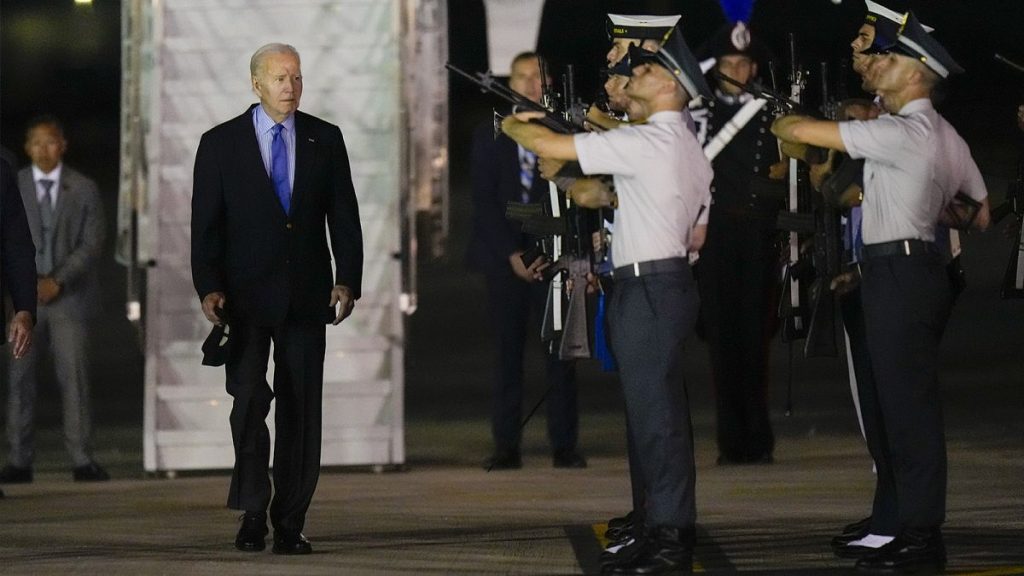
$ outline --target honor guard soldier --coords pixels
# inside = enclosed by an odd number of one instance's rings
[[[986,186],[966,144],[947,121],[935,111],[930,98],[938,83],[963,70],[911,13],[889,52],[874,56],[865,73],[890,114],[874,120],[836,123],[791,116],[777,121],[772,130],[783,140],[811,144],[848,152],[852,158],[865,158],[861,264],[864,321],[884,448],[882,457],[895,490],[897,528],[894,540],[857,560],[858,569],[874,572],[908,572],[943,569],[946,557],[940,526],[945,518],[947,463],[937,371],[938,348],[954,296],[942,258],[934,242],[936,224],[959,190],[980,205],[973,225],[984,230],[989,220]]]
[[[769,416],[767,385],[769,344],[778,322],[776,314],[780,235],[776,228],[776,215],[784,205],[786,191],[782,179],[770,179],[771,167],[780,161],[777,140],[769,131],[773,117],[762,108],[715,158],[708,237],[696,269],[700,286],[702,322],[709,345],[716,396],[718,464],[771,463],[775,441]],[[727,26],[712,38],[708,51],[716,60],[715,71],[743,85],[758,77],[757,47],[745,25],[740,21],[734,26]],[[708,142],[754,97],[726,80],[718,80],[714,100],[693,114],[699,125],[705,125]]]
[[[644,110],[636,105],[626,92],[625,88],[629,81],[628,49],[638,46],[652,52],[657,51],[680,19],[679,15],[655,16],[608,14],[607,29],[612,45],[607,54],[608,78],[604,87],[608,97],[608,107],[630,121],[643,121]],[[646,500],[643,478],[627,410],[626,419],[627,441],[632,501],[632,510],[624,516],[613,518],[608,521],[605,536],[609,544],[602,556],[602,561],[617,561],[638,550],[635,544],[638,536],[643,534]],[[586,201],[579,191],[585,181],[604,181],[593,178],[579,179],[571,189],[575,201]],[[608,274],[600,279],[606,294],[610,298],[614,293],[614,281]]]
[[[863,434],[874,464],[876,483],[870,516],[846,526],[831,542],[833,550],[838,557],[855,559],[871,553],[892,540],[898,529],[896,494],[888,459],[884,457],[885,450],[882,417],[874,383],[866,338],[858,267],[863,243],[861,226],[862,214],[858,199],[849,211],[844,230],[844,242],[852,269],[839,279],[840,309],[849,346],[848,357],[851,390]],[[851,45],[853,52],[853,68],[862,76],[862,89],[874,94],[873,76],[867,73],[873,52],[886,50],[896,44],[900,30],[906,19],[906,14],[894,11],[877,2],[866,0],[867,10],[865,21]],[[863,120],[885,114],[877,100],[848,108],[846,117]],[[856,185],[863,187],[862,173]],[[931,28],[922,24],[924,30],[931,32]]]
[[[693,133],[688,128],[682,114],[687,102],[694,96],[712,96],[694,59],[677,28],[656,55],[635,47],[629,51],[633,74],[625,91],[643,111],[648,123],[596,133],[561,135],[527,121],[537,115],[523,114],[505,119],[503,129],[510,137],[543,157],[579,162],[584,174],[612,174],[619,199],[613,243],[615,290],[609,309],[610,334],[621,377],[632,438],[636,448],[634,465],[640,465],[646,494],[646,536],[636,552],[604,567],[613,574],[659,574],[691,570],[696,515],[693,446],[689,408],[682,378],[682,343],[693,331],[700,302],[687,258],[691,233],[706,220],[706,208],[710,201],[711,169]]]

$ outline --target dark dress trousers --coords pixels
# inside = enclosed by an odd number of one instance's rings
[[[876,484],[872,506],[870,533],[877,535],[895,536],[899,529],[895,479],[885,431],[884,417],[879,399],[879,391],[874,377],[865,324],[862,291],[859,287],[841,296],[840,307],[845,330],[848,336],[866,444],[876,468]]]
[[[363,257],[362,234],[346,147],[339,127],[302,112],[295,112],[295,171],[290,214],[285,214],[261,157],[250,108],[247,112],[206,132],[201,139],[196,158],[192,204],[192,268],[194,284],[200,299],[217,290],[226,293],[226,311],[234,340],[226,365],[228,393],[235,398],[230,419],[236,459],[228,501],[229,508],[258,512],[270,507],[270,519],[276,530],[300,532],[318,479],[320,461],[325,324],[336,316],[329,304],[333,284],[348,286],[356,299],[360,296]],[[276,397],[273,503],[268,473],[270,438],[265,420]],[[270,342],[274,342],[275,372],[272,390],[266,381]],[[332,275],[332,252],[336,270]]]
[[[497,450],[519,450],[523,392],[523,360],[527,339],[539,342],[539,332],[528,334],[529,319],[544,312],[547,284],[524,282],[513,273],[507,257],[514,252],[528,249],[533,241],[521,232],[521,224],[505,218],[506,202],[522,200],[518,145],[503,134],[494,140],[492,124],[488,122],[479,126],[474,134],[471,162],[471,174],[473,197],[473,229],[467,256],[469,267],[484,274],[488,292],[489,318],[496,335],[498,366],[494,382],[492,417],[492,433]],[[554,451],[575,450],[578,433],[577,390],[572,362],[559,361],[556,354],[546,354],[546,379],[551,391],[546,401],[549,440]],[[549,202],[548,182],[542,179],[535,166],[528,196],[530,202]]]
[[[882,486],[876,489],[875,500],[892,497],[879,489],[893,490],[898,507],[896,528],[930,529],[941,525],[945,518],[947,462],[938,374],[939,345],[952,307],[953,294],[942,256],[936,250],[906,256],[902,255],[866,258],[861,265],[863,277],[861,288],[866,337],[874,383],[890,383],[886,385],[874,385],[873,409],[878,410],[876,432],[880,438],[876,443],[882,451],[875,457]],[[873,518],[872,531],[889,527],[877,527]],[[865,430],[869,421],[865,412]]]

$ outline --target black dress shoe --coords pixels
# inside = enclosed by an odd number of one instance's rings
[[[607,564],[602,569],[603,573],[622,575],[680,574],[692,572],[693,540],[693,533],[676,527],[661,526],[651,531],[635,554],[629,560]]]
[[[303,555],[312,553],[312,548],[308,539],[300,533],[286,532],[276,532],[274,538],[273,553],[283,555]]]
[[[833,548],[834,555],[839,558],[856,560],[871,555],[878,553],[881,547],[872,547],[848,544],[847,545]]]
[[[246,552],[257,552],[265,549],[265,537],[269,531],[267,527],[267,516],[265,512],[245,512],[240,518],[241,522],[241,526],[236,536],[235,543],[236,549]]]
[[[632,535],[627,535],[621,540],[610,542],[608,546],[600,553],[599,560],[603,568],[608,569],[615,565],[625,564],[632,560],[644,547],[646,542],[643,535],[636,537]]]
[[[0,469],[0,484],[10,484],[31,483],[33,480],[33,471],[31,467],[22,468],[11,465],[7,465]]]
[[[519,450],[496,450],[493,455],[486,459],[483,464],[484,469],[489,470],[504,470],[519,469],[523,466]]]
[[[634,510],[632,510],[625,515],[618,517],[614,517],[607,522],[607,527],[609,530],[617,528],[625,524],[632,524],[635,516],[636,515]]]
[[[93,482],[106,481],[110,480],[109,474],[95,462],[91,462],[83,466],[77,467],[73,469],[73,477],[74,481],[87,482]]]
[[[937,573],[943,571],[946,561],[945,549],[940,529],[904,529],[888,544],[878,549],[875,554],[868,555],[857,561],[856,568],[860,571],[875,573],[899,574],[922,573]]]
[[[560,450],[553,453],[553,466],[556,468],[570,468],[581,469],[587,467],[587,462],[584,457],[574,450]]]
[[[862,539],[870,533],[870,529],[872,517],[870,516],[859,521],[847,525],[843,527],[839,535],[832,538],[831,546],[838,555],[838,550],[845,548],[851,542]]]
[[[624,523],[617,523],[616,527],[611,527],[611,522],[605,532],[604,537],[610,542],[620,541],[643,533],[637,530],[636,520],[636,516],[631,513],[626,517],[630,519]]]

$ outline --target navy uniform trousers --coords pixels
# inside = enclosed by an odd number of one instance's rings
[[[635,278],[616,279],[614,292],[608,309],[611,344],[617,361],[626,404],[629,440],[631,444],[631,470],[637,466],[644,485],[646,515],[645,524],[650,527],[669,526],[692,530],[696,522],[695,483],[692,424],[682,370],[683,341],[693,333],[699,309],[697,287],[690,268],[679,272],[652,274]]]
[[[944,520],[947,477],[947,462],[943,420],[937,370],[939,345],[951,308],[953,296],[944,263],[936,250],[906,256],[902,255],[868,258],[862,263],[862,292],[865,330],[877,407],[880,414],[880,458],[876,458],[881,475],[887,466],[891,471],[896,500],[898,528],[930,529],[939,527]]]
[[[859,287],[840,297],[840,308],[845,329],[849,338],[865,440],[876,469],[876,484],[872,507],[870,533],[878,535],[895,536],[899,528],[898,523],[895,481],[886,443],[885,426],[868,347],[861,290]]]

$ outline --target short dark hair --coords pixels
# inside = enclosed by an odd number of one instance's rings
[[[525,51],[516,55],[512,60],[510,65],[510,69],[522,61],[529,59],[540,59],[540,55],[536,52],[532,51]]]
[[[33,117],[26,123],[25,134],[27,139],[29,133],[34,129],[43,125],[49,125],[55,127],[60,135],[64,137],[64,127],[59,118],[52,114],[48,113],[44,113]]]

